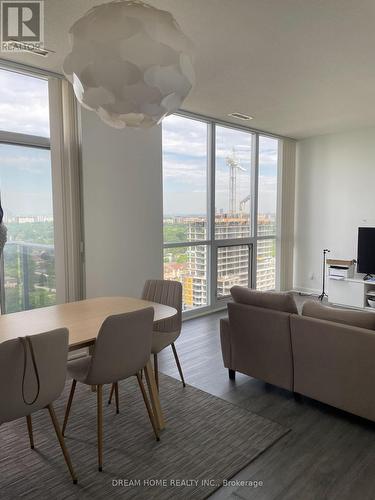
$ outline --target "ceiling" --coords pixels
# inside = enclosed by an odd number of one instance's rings
[[[195,50],[196,85],[182,107],[186,110],[242,124],[247,122],[228,118],[228,113],[241,112],[255,117],[249,124],[254,128],[298,139],[316,135],[375,125],[375,67],[374,60],[375,38],[375,0],[148,0],[148,3],[171,12],[184,31],[193,41]],[[45,46],[56,52],[47,58],[25,53],[12,56],[14,60],[61,73],[62,60],[69,51],[68,30],[74,21],[94,5],[101,4],[104,0],[45,0]],[[1,57],[8,58],[4,52]]]

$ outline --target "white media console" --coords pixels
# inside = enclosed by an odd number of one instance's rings
[[[330,303],[359,308],[368,308],[375,312],[375,310],[369,306],[367,300],[370,295],[375,296],[375,282],[364,281],[362,278],[354,278],[334,279],[328,275],[327,277],[328,299]]]

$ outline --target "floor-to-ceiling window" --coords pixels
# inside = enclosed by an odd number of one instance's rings
[[[231,287],[236,284],[264,290],[275,289],[277,272],[276,263],[277,214],[278,198],[278,161],[279,139],[230,125],[220,124],[213,121],[182,115],[171,115],[163,121],[163,182],[164,204],[164,278],[182,281],[184,310],[206,307],[214,307],[229,296]]]
[[[1,201],[4,212],[4,222],[8,230],[8,241],[4,249],[0,275],[1,308],[2,314],[49,305],[56,303],[56,290],[52,193],[48,84],[46,79],[6,70],[0,68],[0,189]]]
[[[209,209],[208,202],[209,188],[208,184],[209,174],[208,149],[208,124],[204,122],[185,118],[177,115],[172,115],[163,121],[163,154],[164,218],[164,278],[178,280],[183,283],[183,291],[184,309],[190,309],[209,305],[208,288],[208,254],[209,248],[207,242],[210,231],[209,224]]]

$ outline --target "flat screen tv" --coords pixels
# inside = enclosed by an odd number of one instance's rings
[[[375,274],[375,228],[369,227],[360,227],[358,230],[358,243],[357,266],[357,271],[360,273],[371,274]]]

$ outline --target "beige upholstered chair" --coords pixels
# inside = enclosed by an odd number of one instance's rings
[[[182,287],[181,282],[165,280],[147,280],[144,287],[142,295],[142,299],[158,303],[172,307],[177,310],[177,314],[171,318],[157,322],[154,326],[152,345],[152,352],[154,356],[154,369],[157,386],[159,389],[158,370],[158,353],[170,345],[172,349],[183,386],[185,387],[185,383],[182,370],[174,343],[181,333],[182,321]]]
[[[73,379],[72,385],[65,416],[63,427],[63,435],[65,431],[71,407],[77,381],[87,385],[96,386],[97,396],[97,422],[98,444],[98,469],[102,471],[103,457],[103,429],[102,389],[104,384],[114,384],[116,397],[117,408],[118,410],[118,381],[134,376],[137,378],[151,423],[157,440],[159,440],[159,434],[151,408],[140,375],[140,371],[145,368],[151,353],[152,331],[154,311],[152,307],[137,311],[111,316],[106,319],[102,325],[97,338],[93,355],[70,361],[68,365],[68,373]]]
[[[180,334],[182,325],[182,286],[180,282],[167,280],[147,280],[144,286],[141,299],[158,303],[172,307],[177,310],[177,314],[171,318],[154,323],[152,341],[152,347],[151,351],[154,356],[154,370],[157,387],[159,390],[158,363],[158,353],[170,345],[171,345],[178,370],[184,387],[185,383],[182,370],[174,343]],[[108,403],[111,404],[113,394],[117,395],[117,389],[115,384],[113,384]]]
[[[68,349],[68,329],[58,329],[26,338],[10,340],[0,344],[0,398],[2,402],[0,406],[0,425],[26,416],[31,449],[34,449],[34,444],[31,415],[41,409],[48,409],[53,425],[65,459],[74,483],[77,481],[52,403],[60,396],[65,384]]]

